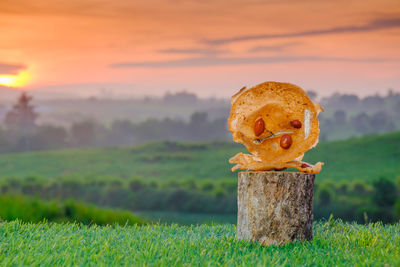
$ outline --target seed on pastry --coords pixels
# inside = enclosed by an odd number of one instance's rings
[[[254,128],[254,132],[256,136],[258,136],[262,134],[264,132],[265,128],[265,123],[263,119],[261,118],[259,118],[259,119],[255,121]]]
[[[301,168],[307,168],[311,166],[305,163],[302,163],[301,166]]]
[[[282,136],[280,140],[280,146],[285,149],[289,149],[292,144],[293,141],[292,140],[291,136],[287,134],[286,134]]]
[[[232,105],[228,122],[228,128],[232,135],[234,141],[243,144],[249,152],[249,157],[237,158],[236,162],[241,169],[264,170],[271,170],[290,166],[294,166],[301,171],[309,173],[319,171],[313,164],[308,167],[301,168],[301,159],[308,150],[312,148],[318,143],[319,129],[318,115],[323,109],[309,98],[304,90],[299,87],[289,83],[269,82],[265,82],[250,88],[243,88],[231,98]],[[250,157],[257,157],[257,162],[253,164]],[[292,163],[297,160],[296,164]]]
[[[297,129],[300,129],[302,127],[302,123],[298,120],[294,120],[290,122],[291,126]]]

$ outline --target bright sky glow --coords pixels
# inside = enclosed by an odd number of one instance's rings
[[[15,75],[0,75],[0,85],[3,86],[15,88],[19,88],[23,87],[27,85],[31,78],[31,76],[28,72],[24,71],[21,71],[19,74]]]

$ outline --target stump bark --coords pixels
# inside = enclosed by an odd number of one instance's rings
[[[314,182],[315,174],[308,174],[296,172],[240,172],[238,175],[238,205],[237,238],[244,240],[255,241],[265,246],[272,245],[280,245],[297,240],[312,240]]]

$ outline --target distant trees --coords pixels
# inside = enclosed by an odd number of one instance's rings
[[[68,139],[67,141],[68,135],[67,131],[65,128],[48,124],[44,124],[46,125],[41,125],[37,127],[35,134],[31,138],[31,149],[33,150],[56,149],[68,147]]]
[[[393,206],[397,198],[397,193],[396,184],[390,180],[386,178],[381,177],[380,179],[374,182],[373,183],[374,191],[373,200],[376,205],[382,207],[389,207]]]
[[[359,211],[363,212],[369,221],[375,222],[376,221],[381,221],[385,223],[389,223],[396,220],[396,209],[395,204],[397,197],[398,199],[396,184],[390,180],[382,177],[372,183],[373,187],[373,191],[371,204],[359,209]]]
[[[134,135],[132,134],[136,132],[136,130],[135,126],[131,121],[127,120],[116,120],[112,122],[109,134],[108,135],[106,141],[108,145],[116,146],[114,145],[129,145],[137,143],[138,138]]]
[[[5,117],[4,122],[8,130],[13,131],[32,131],[36,126],[35,121],[38,115],[34,110],[34,106],[30,104],[33,98],[34,97],[28,96],[25,92],[21,94],[16,103],[11,110],[7,112]]]
[[[385,102],[383,98],[378,95],[373,95],[375,96],[369,96],[365,97],[362,101],[363,106],[367,108],[373,108],[380,107],[385,104],[383,103]]]
[[[37,125],[36,122],[38,115],[34,110],[32,103],[32,98],[25,93],[22,93],[17,102],[6,115],[4,121],[5,129],[0,127],[0,153],[36,150],[42,150],[57,149],[69,147],[130,146],[136,144],[154,141],[172,140],[173,141],[203,141],[229,138],[225,118],[219,118],[212,120],[208,120],[208,113],[204,112],[196,112],[191,115],[189,123],[179,119],[174,119],[166,118],[161,120],[157,119],[148,119],[142,122],[134,123],[128,120],[114,120],[108,128],[95,120],[85,120],[73,123],[68,129],[64,127],[49,124]],[[179,99],[191,98],[186,93],[184,94],[176,94]]]
[[[396,114],[397,114],[397,118],[400,118],[400,99],[399,101],[395,101],[397,102],[395,103],[393,109]]]
[[[371,133],[372,129],[371,125],[370,124],[370,118],[365,112],[361,113],[352,118],[351,122],[356,131],[362,134],[367,134]]]
[[[355,180],[353,183],[352,191],[359,195],[366,195],[368,194],[368,190],[367,185],[363,182],[359,180]]]
[[[326,108],[343,109],[358,107],[356,106],[358,105],[360,100],[358,96],[353,94],[342,94],[336,93],[334,94],[328,98],[326,98],[322,99],[322,103]]]
[[[27,94],[28,93],[23,92],[18,99],[16,105],[15,103],[11,110],[6,113],[4,121],[6,128],[9,133],[9,137],[13,139],[18,142],[23,141],[24,150],[27,151],[31,150],[30,137],[36,129],[36,124],[35,122],[38,115],[34,110],[34,107],[31,102],[33,98]]]
[[[2,127],[0,127],[0,153],[3,153],[12,151],[13,147],[9,139],[11,138],[9,137],[8,136],[7,131]]]
[[[387,113],[383,111],[379,111],[379,112],[372,114],[370,121],[370,125],[374,128],[374,132],[377,133],[388,132],[393,131],[395,130],[395,126],[391,118]]]
[[[359,102],[359,97],[357,95],[351,94],[343,94],[345,95],[340,95],[342,96],[338,99],[344,104],[342,105],[349,106],[356,106]]]
[[[345,125],[347,121],[347,119],[346,112],[343,110],[339,110],[335,111],[334,115],[335,123],[339,125]]]
[[[145,178],[95,177],[74,176],[70,177],[58,177],[56,180],[30,176],[25,178],[20,177],[3,179],[0,188],[1,194],[22,194],[49,199],[67,200],[72,198],[76,201],[82,201],[108,207],[128,209],[134,211],[141,210],[189,212],[194,213],[220,213],[231,214],[237,212],[237,181],[233,179],[219,180],[196,180],[179,178],[172,180],[150,180]],[[400,199],[396,190],[400,189],[392,180],[382,178],[370,183],[362,181],[335,181],[326,179],[317,183],[315,188],[314,215],[315,220],[328,219],[331,214],[346,221],[355,221],[362,223],[381,221],[388,223],[397,222],[400,218]],[[66,215],[71,215],[74,210],[68,210]]]
[[[353,117],[351,121],[352,127],[358,132],[362,134],[382,133],[387,132],[394,131],[396,128],[391,117],[386,113],[381,111],[373,114],[370,116],[363,112]]]
[[[5,115],[2,128],[0,125],[0,153],[8,152],[63,148],[68,147],[124,146],[154,141],[168,140],[175,141],[190,141],[231,140],[231,136],[227,129],[227,118],[229,114],[229,106],[216,107],[215,103],[207,110],[193,112],[186,120],[179,118],[165,118],[161,119],[149,118],[136,123],[126,119],[117,119],[113,121],[107,121],[107,125],[95,119],[87,119],[77,120],[82,113],[72,113],[67,116],[70,127],[65,127],[49,124],[43,125],[37,123],[38,115],[33,104],[33,98],[26,93],[22,93],[17,101]],[[372,134],[390,132],[400,128],[400,94],[392,91],[386,98],[377,95],[361,98],[352,94],[341,94],[337,93],[320,101],[326,111],[320,115],[320,141],[327,141]],[[194,103],[209,105],[205,100],[199,100],[195,94],[184,92],[174,94],[168,93],[156,105],[164,105],[164,109],[171,109],[170,105],[190,105]],[[93,99],[83,102],[90,108],[101,108],[102,101]],[[308,91],[309,97],[317,98],[316,92]],[[112,108],[110,103],[106,101],[108,107]],[[145,98],[144,102],[151,101]],[[220,105],[226,105],[222,101]]]
[[[361,98],[354,94],[345,94],[335,93],[328,97],[323,98],[318,102],[325,108],[325,112],[320,115],[320,128],[321,130],[320,141],[327,141],[359,136],[382,133],[394,131],[400,128],[399,120],[400,116],[400,94],[391,90],[385,98],[379,95],[374,95]]]
[[[73,123],[70,129],[70,141],[72,146],[76,146],[87,147],[95,146],[98,144],[99,140],[105,132],[105,128],[94,120],[86,120],[81,122]]]
[[[207,136],[209,131],[206,126],[208,122],[207,119],[207,113],[203,112],[196,112],[191,115],[189,125],[190,133],[194,138],[194,140],[201,140],[202,136]]]
[[[178,105],[190,105],[196,103],[198,99],[196,95],[196,94],[191,93],[184,91],[180,92],[178,92],[174,94],[169,93],[169,92],[165,94],[163,98],[163,102],[167,104]]]
[[[323,188],[319,190],[319,203],[317,204],[324,206],[331,204],[332,200],[332,194],[329,189],[325,188]]]

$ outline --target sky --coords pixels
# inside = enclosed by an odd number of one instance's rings
[[[320,95],[328,95],[334,92],[353,93],[363,96],[377,93],[385,94],[389,88],[400,92],[400,0],[339,0],[335,1],[319,0],[300,1],[296,0],[246,0],[150,0],[144,1],[122,0],[0,0],[0,86],[6,86],[16,90],[27,90],[62,95],[88,96],[93,95],[124,96],[161,95],[168,91],[173,92],[185,90],[204,96],[228,97],[244,86],[252,86],[265,81],[278,81],[294,83],[307,90],[314,90]]]

